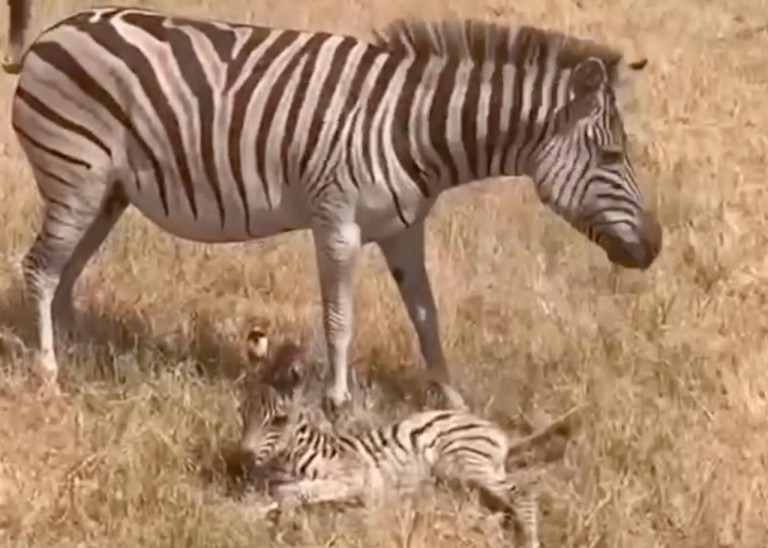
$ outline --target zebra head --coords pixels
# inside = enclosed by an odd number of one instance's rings
[[[265,331],[257,327],[253,327],[248,332],[245,340],[246,352],[254,376],[278,390],[282,394],[292,394],[302,389],[305,375],[305,348],[290,340],[283,341],[270,356],[270,341]]]
[[[285,437],[290,435],[291,428],[300,418],[305,386],[304,356],[303,349],[297,344],[291,341],[284,341],[271,356],[269,350],[270,346],[267,334],[259,328],[252,328],[247,334],[245,339],[247,355],[251,364],[250,378],[246,385],[245,396],[240,408],[242,427],[240,447],[253,455],[255,465],[265,465],[284,449]]]
[[[569,82],[569,101],[556,112],[550,136],[534,154],[531,173],[541,200],[577,229],[602,248],[611,262],[624,267],[644,269],[651,265],[659,253],[662,243],[662,230],[658,221],[647,209],[627,152],[627,136],[616,99],[614,87],[603,60],[589,56],[573,69]],[[645,60],[626,65],[633,70],[640,70],[647,64]]]
[[[269,462],[276,454],[280,452],[281,438],[291,419],[291,403],[288,397],[282,395],[271,385],[259,381],[251,383],[247,390],[246,395],[240,409],[242,424],[242,433],[240,441],[240,447],[253,455],[254,463],[258,465],[263,465]]]

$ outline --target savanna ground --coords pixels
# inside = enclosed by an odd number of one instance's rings
[[[666,230],[663,252],[647,273],[614,271],[601,252],[540,206],[527,181],[485,181],[443,197],[429,220],[428,266],[436,293],[446,349],[458,386],[490,410],[539,423],[576,405],[584,405],[584,419],[566,456],[565,473],[555,477],[543,501],[542,540],[546,547],[755,547],[768,545],[768,317],[765,313],[768,294],[768,199],[764,178],[768,170],[768,41],[766,0],[663,0],[424,1],[319,0],[292,2],[267,0],[137,2],[197,15],[366,35],[369,28],[406,13],[431,17],[457,14],[512,23],[528,21],[602,39],[650,62],[636,89],[631,127],[639,177]],[[68,394],[59,402],[38,401],[28,379],[29,354],[10,342],[14,335],[29,345],[33,322],[21,295],[19,265],[38,225],[40,200],[7,119],[1,127],[0,328],[5,335],[0,383],[0,540],[11,547],[332,545],[339,546],[491,546],[505,544],[472,502],[459,498],[403,506],[361,520],[353,514],[308,513],[276,536],[247,501],[228,497],[222,477],[221,448],[236,440],[239,427],[233,378],[242,364],[237,340],[250,321],[267,321],[272,331],[318,342],[319,299],[310,236],[303,232],[247,245],[212,247],[175,240],[132,212],[122,220],[75,290],[83,337],[60,353]],[[411,379],[421,365],[413,333],[379,253],[367,248],[358,274],[353,361],[358,370]],[[34,1],[31,35],[87,1]],[[16,78],[7,75],[0,80],[2,111],[7,113]]]

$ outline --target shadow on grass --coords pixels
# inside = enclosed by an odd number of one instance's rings
[[[119,368],[125,357],[130,356],[144,374],[148,374],[179,363],[191,364],[195,372],[206,378],[236,379],[246,364],[236,345],[222,337],[216,326],[218,319],[200,315],[194,319],[189,336],[158,336],[152,332],[149,322],[139,314],[133,312],[117,316],[98,312],[85,307],[75,309],[76,329],[73,334],[63,334],[57,337],[56,350],[61,369],[62,386],[74,388],[75,383],[93,381],[118,381],[122,376]],[[0,330],[6,339],[16,346],[23,345],[30,358],[36,346],[36,322],[31,301],[26,297],[21,281],[16,281],[9,290],[0,295]]]
[[[57,337],[56,350],[61,369],[60,376],[64,390],[76,390],[79,384],[90,382],[124,383],[128,369],[137,370],[140,376],[148,376],[161,371],[182,366],[206,379],[235,380],[248,369],[248,364],[237,341],[226,338],[217,327],[223,319],[200,314],[190,320],[190,328],[184,333],[160,334],[153,332],[149,319],[133,311],[116,315],[91,309],[86,306],[75,309],[76,331],[72,334],[63,334]],[[393,370],[384,364],[373,347],[371,354],[350,364],[350,373],[354,373],[368,388],[374,385],[378,400],[385,402],[401,402],[410,407],[421,407],[425,385],[421,381],[422,368],[417,362],[405,374]],[[17,279],[0,297],[0,355],[11,353],[17,356],[25,354],[25,359],[13,362],[28,363],[32,358],[32,351],[37,348],[35,319],[31,301],[26,297],[21,280]],[[326,364],[318,363],[320,377],[324,374]]]
[[[224,319],[201,314],[191,319],[188,333],[158,334],[152,330],[151,323],[147,318],[133,311],[114,314],[108,310],[104,312],[81,306],[75,310],[75,323],[77,327],[74,333],[57,335],[56,350],[61,369],[62,384],[73,388],[78,382],[119,381],[122,377],[119,367],[129,358],[137,364],[142,374],[149,374],[182,363],[189,365],[204,378],[234,380],[242,374],[248,365],[238,343],[224,337],[218,327]],[[378,355],[374,346],[370,354],[350,365],[350,372],[355,374],[368,385],[376,385],[378,393],[387,401],[404,401],[417,406],[421,405],[424,387],[421,377],[424,367],[415,362],[406,374],[392,370]],[[37,347],[35,319],[32,303],[26,297],[21,278],[16,278],[10,288],[0,295],[0,332],[16,346],[23,346],[28,354]],[[5,353],[0,339],[0,355]],[[413,355],[413,361],[418,363],[418,357]]]
[[[159,335],[153,331],[151,321],[135,312],[114,314],[81,307],[75,310],[77,328],[74,335],[58,337],[57,354],[61,369],[61,381],[64,392],[77,393],[81,387],[90,383],[104,383],[115,386],[136,384],[162,371],[182,366],[187,372],[205,379],[234,381],[248,370],[248,364],[236,343],[228,339],[217,329],[220,319],[203,315],[193,318],[187,334]],[[374,349],[366,358],[349,365],[357,380],[352,385],[357,410],[361,407],[371,416],[394,418],[423,405],[424,384],[420,378],[421,369],[417,363],[405,373],[389,369]],[[199,466],[200,479],[206,484],[217,485],[230,497],[239,498],[247,492],[263,490],[262,482],[250,463],[250,456],[239,448],[236,440],[229,440],[216,447],[204,444],[192,449]],[[29,365],[37,345],[35,319],[31,301],[27,299],[21,281],[16,281],[0,298],[0,357],[7,353],[16,356],[8,362],[14,367]],[[315,381],[319,383],[327,366],[318,359],[312,359],[318,374]],[[13,341],[11,349],[7,341]]]

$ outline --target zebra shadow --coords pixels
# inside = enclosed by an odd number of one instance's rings
[[[235,379],[241,374],[246,364],[237,345],[221,335],[215,318],[199,315],[194,318],[186,335],[158,336],[146,319],[134,311],[115,313],[109,309],[97,310],[87,305],[79,305],[75,311],[75,329],[72,334],[57,337],[56,350],[60,368],[60,377],[62,386],[74,388],[82,382],[123,382],[129,371],[142,375],[150,375],[164,368],[181,366],[205,378]],[[0,360],[20,366],[31,364],[37,345],[36,322],[32,302],[26,297],[22,282],[16,279],[6,291],[0,294]]]
[[[165,368],[182,366],[203,378],[235,380],[251,367],[242,351],[242,342],[225,336],[218,327],[221,319],[202,314],[190,319],[190,327],[185,334],[158,334],[145,317],[133,310],[116,312],[107,308],[100,309],[82,302],[75,310],[75,331],[69,336],[63,334],[55,340],[62,384],[74,388],[82,382],[124,382],[127,368],[142,376],[148,376]],[[381,411],[397,401],[408,406],[418,405],[422,390],[420,365],[416,364],[407,373],[392,371],[374,349],[369,355],[356,359],[349,367],[352,385],[363,383],[367,394],[375,387],[374,405]],[[37,344],[36,321],[32,302],[26,297],[22,281],[16,277],[5,292],[0,292],[0,359],[15,355],[14,364],[23,366],[30,364]],[[317,349],[310,354],[317,383],[327,372],[327,359],[323,350],[324,338],[318,331],[312,344]],[[364,406],[371,407],[370,401]]]
[[[171,338],[157,335],[149,320],[134,311],[116,311],[83,303],[75,309],[76,330],[71,337],[57,337],[56,347],[61,383],[65,392],[76,393],[89,384],[106,384],[123,393],[169,368],[184,368],[184,374],[212,380],[237,380],[251,367],[236,340],[229,339],[217,329],[218,319],[204,315],[195,316],[187,333]],[[420,366],[414,363],[410,370],[397,372],[387,366],[387,359],[374,350],[350,364],[355,426],[364,429],[380,421],[394,418],[419,408],[423,390]],[[251,456],[242,450],[235,434],[212,445],[208,440],[201,440],[188,448],[198,463],[198,476],[206,485],[220,487],[228,497],[237,500],[251,493],[264,491],[263,479],[253,466]],[[31,368],[36,347],[36,320],[32,302],[26,296],[21,280],[15,280],[0,296],[0,373]],[[316,352],[310,359],[315,370],[314,381],[319,384],[326,373],[328,365],[324,352]],[[323,347],[323,334],[317,333],[315,345]]]

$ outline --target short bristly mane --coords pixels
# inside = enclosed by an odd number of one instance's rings
[[[587,57],[597,57],[605,64],[611,84],[616,85],[619,79],[619,65],[623,55],[616,50],[590,40],[575,37],[553,30],[546,30],[528,25],[508,26],[497,23],[474,20],[445,20],[432,22],[415,19],[397,19],[380,29],[374,31],[373,44],[393,52],[439,56],[482,63],[493,62],[520,64],[543,52],[556,51],[557,66],[564,70],[571,69]]]

